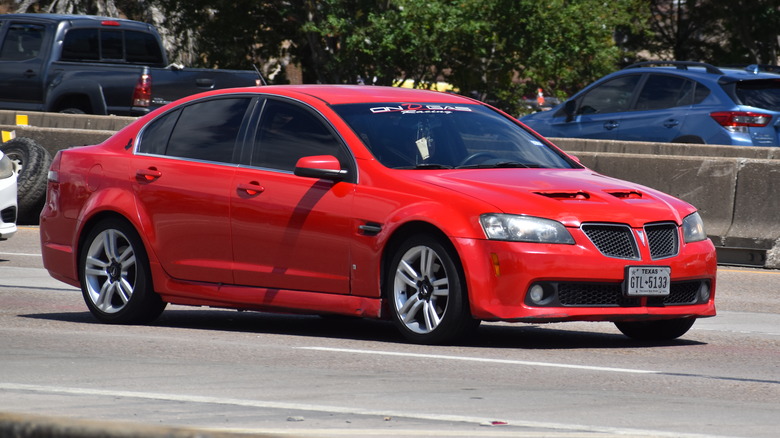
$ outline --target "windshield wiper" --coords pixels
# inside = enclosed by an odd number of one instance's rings
[[[479,164],[459,166],[458,169],[475,169],[498,168],[541,168],[542,166],[535,164],[525,163],[514,161],[506,161],[502,162],[485,164]]]
[[[422,163],[414,166],[410,166],[398,167],[395,169],[452,169],[452,166],[436,163]]]

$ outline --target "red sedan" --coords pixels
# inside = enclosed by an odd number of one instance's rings
[[[109,323],[147,323],[160,315],[167,303],[251,310],[346,315],[391,319],[410,341],[427,343],[454,342],[478,326],[480,321],[551,322],[576,320],[613,321],[624,334],[638,339],[672,339],[685,334],[697,318],[715,315],[716,256],[694,206],[647,187],[599,175],[507,115],[477,101],[446,93],[367,86],[303,86],[262,87],[215,91],[185,98],[137,120],[100,145],[61,150],[53,160],[40,227],[44,265],[53,277],[82,289],[87,306],[98,320]]]

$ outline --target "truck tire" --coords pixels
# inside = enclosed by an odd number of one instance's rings
[[[0,150],[19,165],[19,172],[17,180],[18,192],[18,210],[17,223],[29,225],[39,224],[39,216],[45,202],[48,174],[52,159],[50,153],[31,138],[16,138],[0,145]]]

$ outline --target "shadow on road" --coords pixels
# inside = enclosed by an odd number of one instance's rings
[[[408,343],[390,322],[353,317],[296,315],[258,312],[241,312],[217,309],[209,310],[176,307],[167,309],[151,326],[162,328],[269,334],[279,335],[329,338],[390,343]],[[660,342],[638,341],[627,338],[621,334],[598,331],[570,330],[565,323],[538,325],[501,323],[497,324],[482,324],[475,334],[455,345],[464,347],[485,348],[505,348],[534,350],[563,349],[614,349],[706,345],[701,342],[685,338]],[[26,318],[51,320],[81,324],[101,325],[87,311],[19,315]],[[603,322],[605,329],[612,326]],[[695,337],[695,328],[690,336]]]

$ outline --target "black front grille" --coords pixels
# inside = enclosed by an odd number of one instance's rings
[[[652,259],[661,259],[676,256],[679,250],[679,236],[676,224],[672,223],[664,223],[660,224],[646,225],[645,230],[648,239],[648,243]]]
[[[16,220],[17,210],[15,206],[6,208],[0,211],[0,215],[3,223],[15,223]]]
[[[639,254],[632,231],[629,226],[623,225],[599,224],[584,224],[581,229],[602,254],[608,257],[627,259],[639,259]]]
[[[557,283],[541,283],[545,290],[550,291],[555,295],[555,299],[548,300],[545,305],[549,306],[578,307],[636,307],[641,305],[641,297],[624,297],[622,283],[586,283],[561,282]],[[687,305],[697,303],[700,289],[704,281],[696,280],[692,281],[672,282],[670,286],[670,295],[663,297],[648,297],[647,306]]]
[[[627,299],[623,296],[621,284],[576,283],[560,283],[558,286],[558,299],[561,306],[629,306],[633,304],[633,299]]]
[[[665,297],[656,297],[648,299],[648,306],[675,305],[693,304],[697,302],[699,290],[701,286],[701,281],[689,281],[687,282],[680,282],[672,283],[671,286],[670,295]]]

